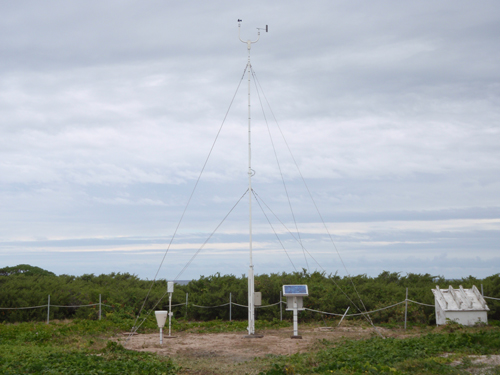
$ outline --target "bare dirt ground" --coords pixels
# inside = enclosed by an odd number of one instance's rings
[[[131,337],[125,345],[125,337],[119,340],[128,349],[151,352],[171,357],[183,367],[183,373],[188,374],[258,374],[263,368],[263,364],[258,358],[307,352],[321,339],[338,340],[345,338],[357,339],[370,337],[375,334],[373,330],[360,327],[340,327],[331,329],[323,328],[307,328],[300,331],[303,339],[292,339],[290,329],[272,330],[258,332],[265,336],[261,338],[245,338],[245,333],[212,333],[208,334],[187,332],[175,333],[175,338],[168,338],[165,334],[162,346],[159,342],[159,334],[141,334]],[[394,332],[379,328],[385,336],[397,336]]]
[[[227,333],[213,333],[175,332],[173,339],[164,334],[163,345],[159,344],[159,333],[151,334],[140,334],[130,337],[127,343],[125,335],[115,339],[129,349],[140,351],[151,352],[170,357],[182,367],[181,374],[213,375],[218,374],[258,374],[266,368],[266,363],[274,356],[308,352],[314,349],[320,340],[339,341],[345,338],[352,339],[368,338],[378,334],[373,329],[358,326],[331,328],[323,327],[306,327],[300,330],[303,339],[292,339],[290,329],[268,330],[257,333],[263,334],[263,338],[245,338],[245,332]],[[500,365],[500,355],[468,357],[469,365],[466,370],[472,374],[486,374],[491,369]],[[386,329],[378,327],[379,332],[386,337],[396,337],[400,338],[419,335],[424,332],[411,330],[405,331],[401,329]],[[451,366],[464,365],[463,360],[452,362]],[[444,356],[453,354],[449,353]]]
[[[466,357],[470,364],[470,366],[466,370],[471,374],[475,374],[479,375],[486,374],[490,371],[489,370],[495,367],[500,366],[500,355],[474,355]],[[461,361],[455,361],[450,364],[453,366],[457,366],[462,364],[463,366],[464,362],[463,360]]]

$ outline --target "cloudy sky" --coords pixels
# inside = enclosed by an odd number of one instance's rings
[[[253,187],[265,210],[254,201],[254,261],[256,274],[308,269],[330,272],[377,275],[383,271],[426,273],[453,278],[468,276],[484,277],[500,272],[500,8],[497,1],[251,1],[117,1],[0,1],[0,267],[28,263],[62,274],[128,272],[150,279],[154,278],[220,128],[222,129],[158,276],[164,279],[188,279],[217,273],[246,274],[248,267],[248,196],[220,224],[247,189],[247,80],[241,80],[247,61],[246,45],[239,41],[237,18],[242,18],[241,38],[256,39],[258,27],[270,27],[252,47],[252,65],[261,86],[260,99],[252,85]],[[218,230],[185,270],[186,264],[218,225]],[[297,244],[297,227],[304,248]]]

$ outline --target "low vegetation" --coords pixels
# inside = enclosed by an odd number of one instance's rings
[[[431,289],[438,285],[442,288],[462,285],[466,288],[483,285],[485,295],[500,298],[500,273],[479,280],[471,276],[457,280],[447,280],[441,276],[413,274],[402,275],[385,271],[375,278],[361,275],[350,278],[316,272],[310,273],[304,270],[299,272],[255,276],[255,290],[262,292],[262,305],[279,303],[282,284],[308,284],[310,296],[304,299],[305,307],[317,310],[341,314],[350,306],[350,312],[355,312],[360,304],[357,294],[361,297],[367,310],[375,310],[404,300],[407,287],[410,299],[432,305],[434,301]],[[124,318],[135,319],[151,286],[151,281],[139,279],[136,275],[116,273],[98,275],[86,274],[81,276],[57,275],[40,268],[26,265],[0,269],[0,307],[11,308],[46,305],[49,294],[53,305],[74,306],[98,303],[100,293],[104,304],[103,314],[107,319]],[[247,280],[245,276],[223,275],[218,274],[190,281],[187,285],[176,285],[172,303],[181,305],[174,308],[175,316],[193,320],[229,320],[229,306],[208,309],[195,307],[191,304],[206,306],[216,306],[228,303],[230,293],[235,304],[247,305]],[[50,308],[50,319],[98,319],[98,306],[77,308],[57,307]],[[48,315],[45,308],[21,310],[0,310],[0,322],[45,321]],[[410,303],[408,313],[408,321],[416,323],[435,324],[434,307],[425,307]],[[404,304],[391,309],[383,310],[372,315],[375,323],[400,323],[404,315]],[[157,280],[153,286],[142,311],[150,311],[166,292],[167,280]],[[258,320],[280,319],[280,310],[278,305],[257,310]],[[489,310],[489,319],[500,320],[500,301],[488,300]],[[245,320],[247,313],[244,307],[232,306],[232,320]],[[312,312],[303,312],[300,320],[326,320],[327,316]],[[168,299],[164,297],[155,309],[167,309]],[[190,303],[186,310],[186,292]]]
[[[67,322],[54,322],[48,325],[43,323],[32,323],[4,324],[0,325],[0,374],[7,374],[173,374],[177,374],[178,368],[170,359],[147,353],[141,353],[128,350],[113,341],[109,341],[110,336],[122,331],[122,325],[101,321],[75,320]]]
[[[181,361],[153,354],[128,350],[116,342],[116,338],[131,328],[152,282],[128,274],[90,275],[79,276],[57,275],[36,267],[21,265],[0,269],[0,307],[26,307],[46,304],[48,293],[54,305],[82,305],[96,303],[101,293],[105,304],[101,321],[97,320],[97,306],[77,308],[51,307],[50,324],[45,324],[47,310],[43,308],[23,310],[0,310],[0,374],[187,374],[179,365]],[[490,326],[465,328],[454,324],[438,328],[434,327],[434,309],[410,304],[408,314],[412,337],[386,338],[327,340],[320,341],[308,353],[258,358],[261,375],[287,374],[363,374],[368,373],[411,374],[466,374],[473,370],[477,373],[500,374],[500,367],[494,365],[484,368],[472,362],[471,355],[500,355],[500,304],[496,301],[488,299]],[[411,299],[428,304],[434,303],[431,290],[436,284],[445,289],[448,285],[470,287],[483,285],[486,295],[499,298],[500,294],[500,273],[480,280],[470,277],[459,280],[446,280],[442,277],[384,272],[374,279],[361,274],[350,280],[339,276],[304,272],[261,275],[256,277],[256,290],[263,292],[263,305],[279,302],[279,292],[283,284],[308,284],[310,296],[306,298],[307,307],[318,310],[342,313],[348,305],[355,311],[354,284],[368,310],[379,308],[404,300],[405,289],[409,288]],[[188,285],[176,285],[173,304],[184,304],[188,292],[190,302],[205,306],[213,306],[228,302],[229,292],[233,302],[246,305],[246,277],[219,274],[191,281]],[[175,332],[185,331],[191,334],[227,332],[245,332],[246,309],[233,306],[231,323],[228,307],[208,309],[197,308],[191,305],[176,307],[173,328]],[[393,331],[401,331],[404,314],[404,305],[372,314],[375,323]],[[290,322],[280,321],[278,306],[258,310],[258,330],[275,330],[290,326]],[[159,280],[153,286],[144,311],[148,312],[166,291],[166,280]],[[300,318],[303,324],[330,325],[334,320],[315,312],[303,312]],[[157,332],[154,315],[143,314],[139,320],[145,319],[139,332]],[[167,308],[167,301],[162,301],[156,309]],[[210,374],[200,369],[198,374]],[[339,286],[352,300],[346,298]]]
[[[255,360],[250,364],[241,364],[236,367],[240,370],[261,368],[260,375],[297,374],[465,374],[473,373],[500,374],[500,365],[487,366],[473,363],[474,356],[482,355],[489,356],[500,354],[500,326],[464,327],[454,324],[445,327],[412,326],[404,337],[382,339],[377,336],[366,339],[351,339],[321,340],[307,353],[278,356],[270,355]],[[71,321],[56,321],[49,324],[41,323],[0,324],[0,374],[201,374],[215,374],[202,368],[185,370],[177,364],[185,360],[129,350],[114,341],[121,336],[126,322],[119,323],[75,319]],[[226,322],[217,320],[209,322],[198,322],[176,321],[174,328],[176,332],[184,330],[193,335],[208,333],[244,331],[247,322]],[[259,331],[280,329],[285,324],[279,321],[258,323]],[[403,331],[389,328],[389,334],[398,335]],[[151,333],[158,331],[151,328],[144,331]],[[308,323],[307,328],[318,323]],[[213,361],[219,360],[216,356]]]
[[[318,345],[318,349],[309,353],[276,358],[271,368],[260,375],[297,374],[466,374],[471,374],[471,368],[484,369],[479,373],[500,374],[500,365],[492,366],[485,371],[484,366],[479,365],[473,366],[470,356],[500,354],[500,331],[496,329],[491,330],[487,329],[477,330],[462,328],[456,332],[429,333],[418,337],[384,339],[377,337],[365,340],[346,340],[339,342],[322,341]]]

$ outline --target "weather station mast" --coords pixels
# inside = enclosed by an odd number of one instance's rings
[[[254,269],[252,253],[252,177],[255,173],[251,166],[251,86],[251,76],[252,72],[250,56],[251,45],[258,42],[260,38],[260,31],[264,28],[257,28],[258,32],[257,39],[253,41],[249,40],[243,40],[240,33],[242,20],[238,18],[238,35],[241,42],[247,44],[248,56],[248,60],[246,68],[248,75],[248,184],[249,206],[249,261],[250,259],[248,278],[248,336],[244,336],[247,338],[259,338],[264,336],[255,334],[255,301],[254,278]],[[265,31],[268,32],[268,27],[266,24]]]

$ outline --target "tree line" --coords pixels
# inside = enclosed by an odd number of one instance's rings
[[[142,315],[153,309],[168,309],[167,280],[157,280],[154,284],[149,280],[142,280],[137,276],[129,273],[85,274],[81,276],[61,275],[30,265],[0,268],[0,308],[13,308],[46,305],[49,294],[52,305],[77,306],[98,303],[101,294],[103,306],[103,317],[110,319],[135,319],[144,304]],[[434,299],[431,289],[438,285],[442,289],[451,285],[457,289],[461,284],[464,288],[483,285],[485,296],[500,298],[500,273],[481,279],[470,276],[462,279],[448,280],[441,276],[436,277],[429,274],[405,274],[385,271],[375,277],[360,275],[350,277],[303,270],[301,272],[264,274],[255,276],[255,290],[262,293],[262,305],[270,305],[279,302],[282,286],[289,284],[308,284],[309,296],[304,298],[304,306],[311,309],[341,314],[350,306],[350,313],[379,309],[405,300],[406,288],[409,292],[409,299],[434,306]],[[247,305],[247,276],[223,275],[218,273],[207,277],[203,276],[184,285],[175,285],[171,304],[185,304],[187,292],[189,300],[188,309],[184,305],[173,308],[176,319],[201,320],[229,319],[229,306],[214,308],[199,308],[192,305],[215,306],[228,303],[230,294],[233,303]],[[97,319],[98,306],[66,308],[53,306],[50,310],[50,319]],[[41,321],[47,319],[47,310],[42,308],[17,310],[0,310],[0,322]],[[434,308],[409,303],[408,320],[415,323],[435,324]],[[403,320],[405,305],[401,304],[393,308],[380,311],[370,315],[375,323],[397,323]],[[257,308],[257,319],[271,320],[280,318],[280,307]],[[488,319],[500,320],[500,301],[487,300],[490,310]],[[232,320],[244,320],[248,317],[246,308],[233,305],[231,310]],[[301,312],[301,320],[339,319],[310,311]],[[289,319],[291,315],[283,309],[283,317]]]

